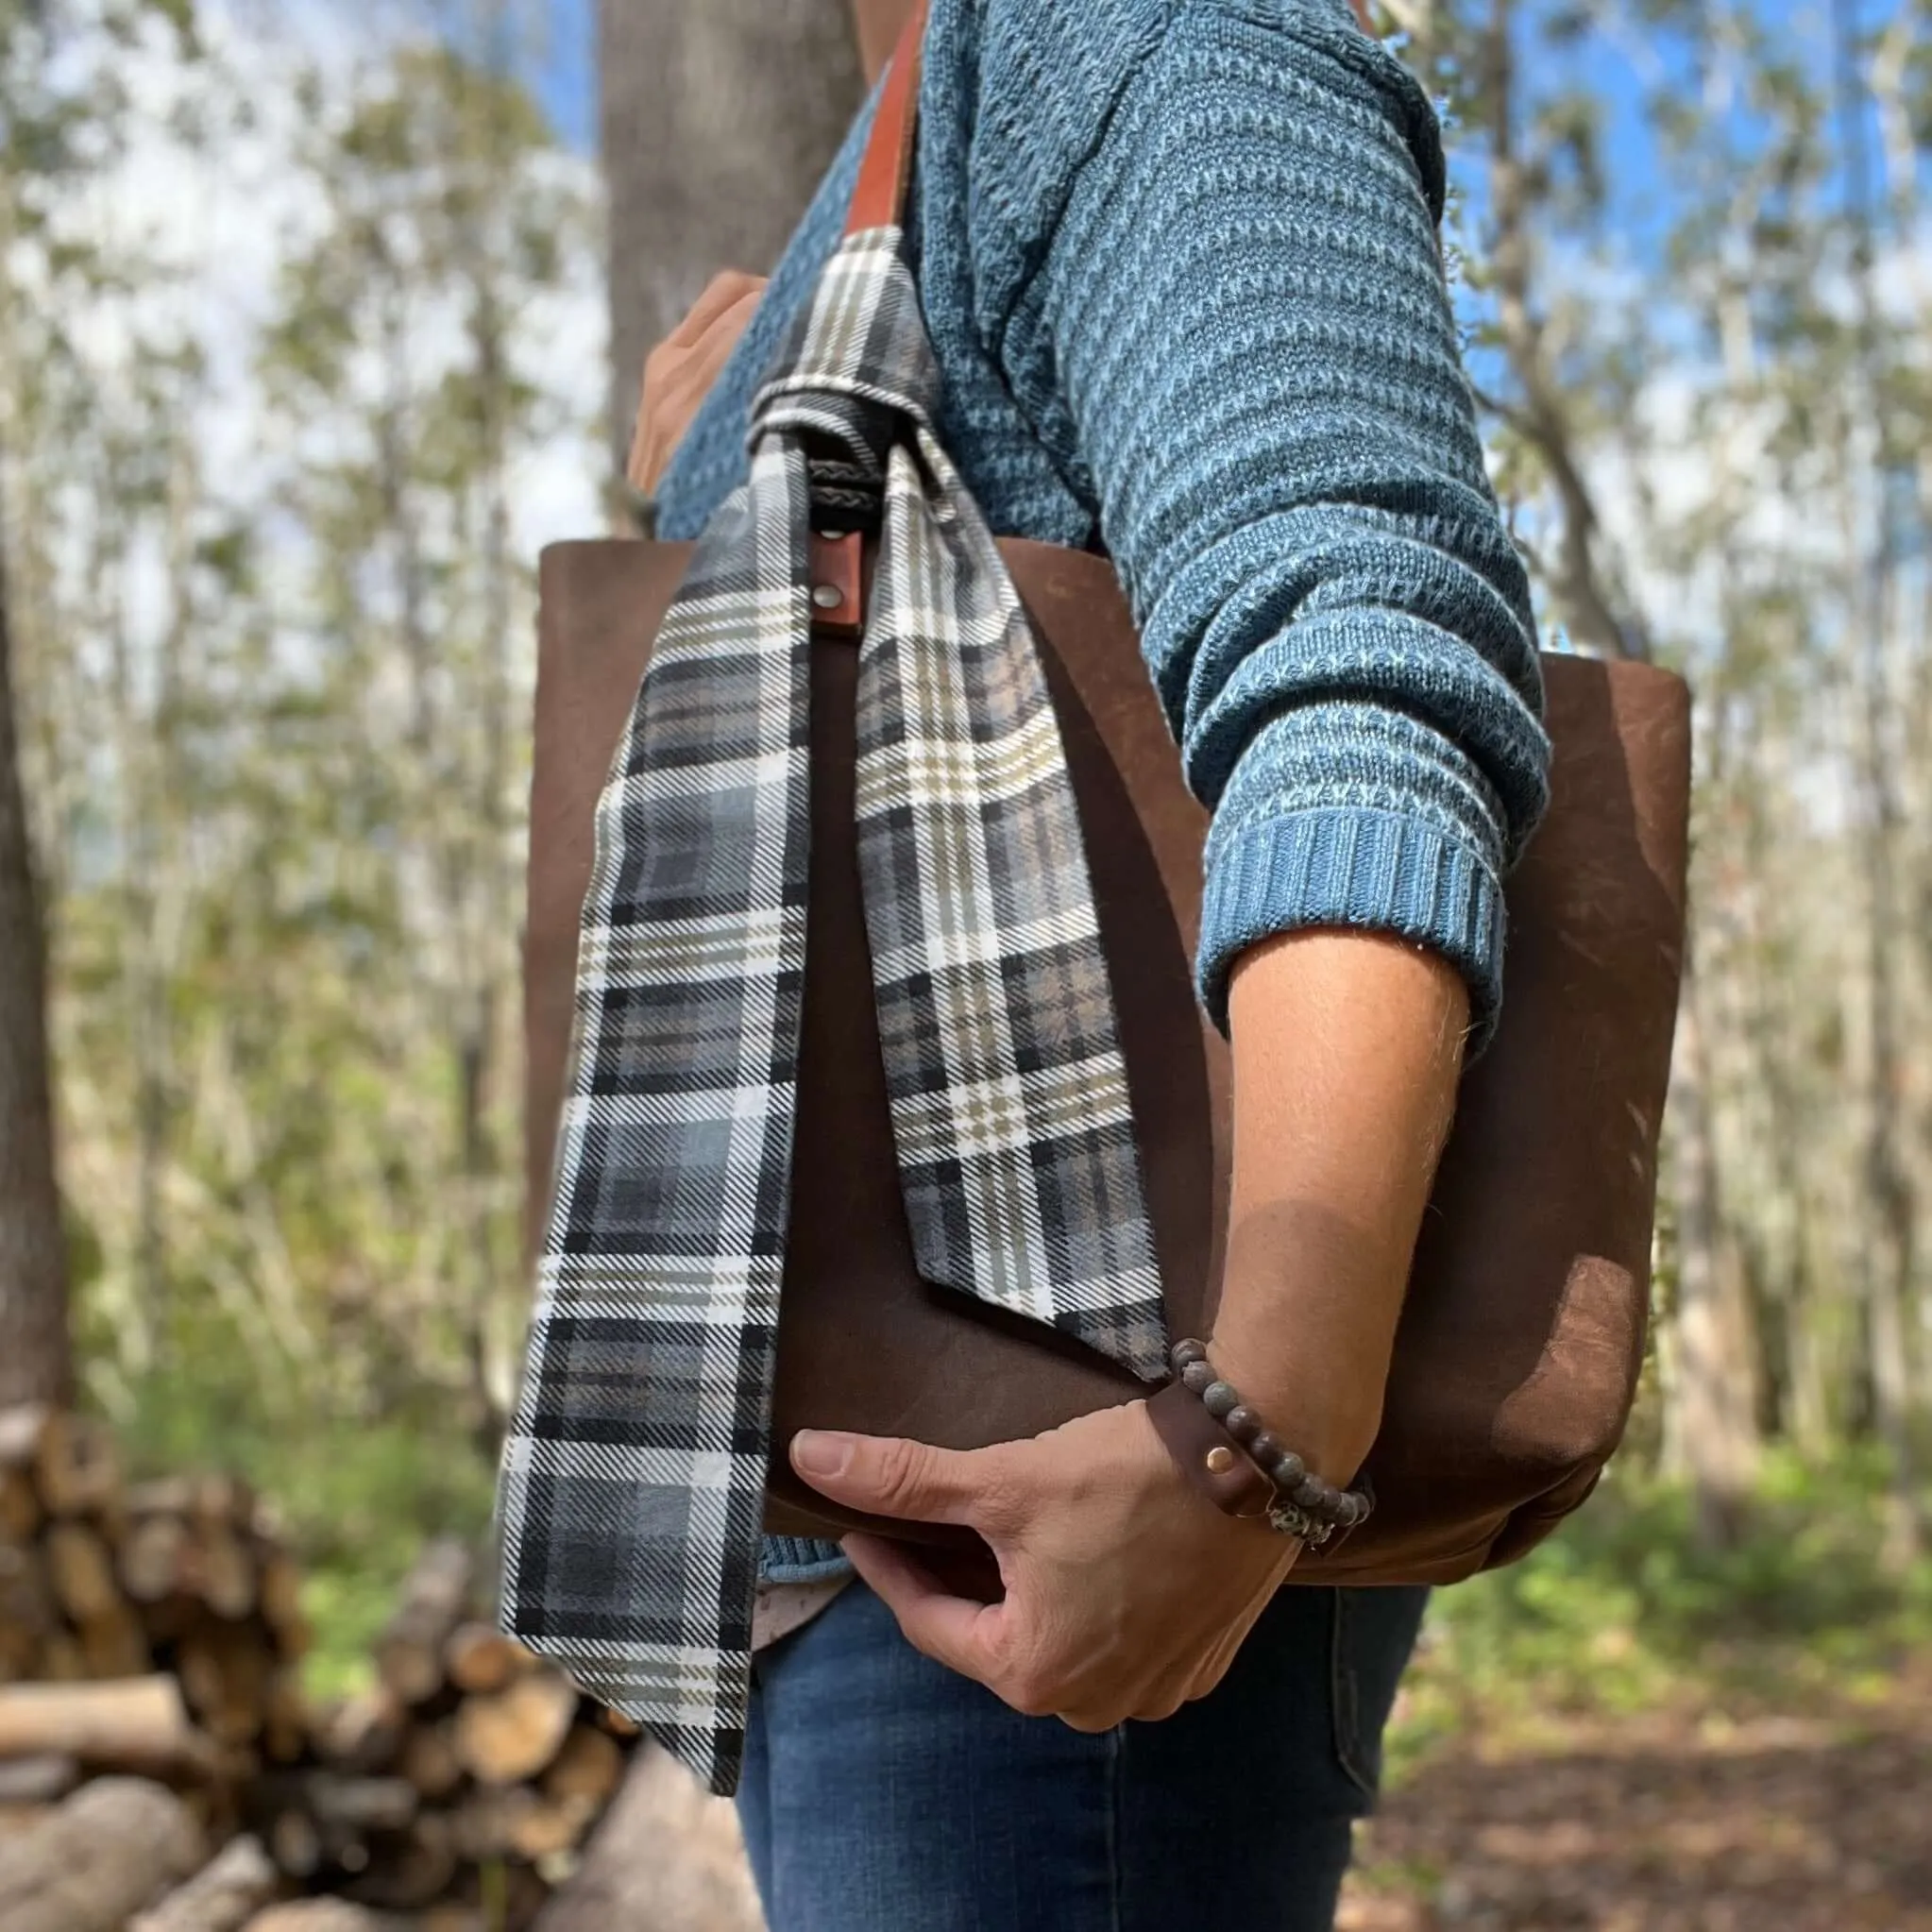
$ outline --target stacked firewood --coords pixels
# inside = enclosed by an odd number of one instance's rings
[[[310,1637],[297,1602],[299,1577],[268,1516],[242,1483],[222,1476],[127,1484],[110,1436],[95,1423],[42,1409],[0,1410],[0,1925],[93,1932],[180,1887],[180,1911],[157,1904],[149,1932],[210,1925],[300,1925],[298,1893],[329,1900],[316,1927],[524,1925],[561,1879],[622,1780],[633,1732],[481,1618],[469,1552],[453,1542],[426,1550],[375,1650],[373,1688],[333,1707],[314,1707],[301,1694],[298,1667]],[[82,1898],[66,1877],[76,1846],[110,1840],[123,1848],[111,1904]],[[212,1914],[205,1898],[219,1894],[235,1915]]]
[[[292,1878],[383,1910],[415,1910],[445,1897],[474,1895],[486,1870],[532,1910],[548,1886],[570,1874],[578,1849],[618,1788],[624,1771],[630,1726],[585,1703],[570,1684],[489,1625],[475,1619],[470,1560],[461,1545],[439,1542],[425,1551],[403,1590],[401,1604],[376,1646],[376,1686],[315,1720],[307,1762],[257,1781],[252,1814],[279,1867]]]
[[[127,1485],[110,1435],[86,1418],[37,1407],[0,1411],[0,1684],[37,1686],[36,1697],[0,1701],[0,1764],[24,1756],[22,1723],[47,1754],[136,1770],[240,1777],[259,1759],[295,1759],[303,1750],[305,1718],[297,1671],[310,1636],[299,1608],[297,1570],[245,1483],[221,1476]]]

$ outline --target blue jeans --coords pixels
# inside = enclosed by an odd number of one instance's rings
[[[1290,1587],[1279,1593],[1217,1690],[1162,1723],[1129,1723],[1096,1737],[1014,1713],[985,1689],[914,1652],[877,1597],[854,1583],[809,1625],[759,1654],[738,1809],[771,1932],[1168,1932],[1209,1924],[1272,1932],[1327,1932],[1348,1859],[1352,1821],[1369,1811],[1381,1771],[1381,1736],[1425,1608],[1427,1590]]]

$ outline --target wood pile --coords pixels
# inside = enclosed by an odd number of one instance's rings
[[[580,1849],[621,1784],[635,1728],[582,1700],[572,1686],[481,1618],[469,1552],[450,1541],[425,1550],[376,1646],[372,1688],[334,1707],[313,1706],[300,1691],[299,1664],[309,1641],[296,1568],[246,1485],[222,1476],[127,1484],[108,1433],[85,1419],[35,1408],[0,1411],[0,1925],[42,1932],[460,1932],[487,1924],[515,1932],[574,1869]],[[99,1894],[62,1878],[79,1843],[127,1846],[117,1885]]]
[[[470,1560],[461,1545],[438,1542],[426,1550],[403,1589],[398,1608],[376,1645],[377,1682],[370,1690],[316,1719],[306,1762],[257,1781],[250,1817],[285,1875],[380,1911],[405,1912],[476,1893],[487,1870],[508,1890],[511,1924],[534,1911],[552,1884],[569,1876],[582,1843],[622,1781],[631,1728],[586,1704],[569,1683],[475,1616]]]
[[[128,1485],[108,1432],[82,1417],[30,1406],[0,1412],[0,1685],[33,1685],[38,1695],[0,1709],[0,1763],[40,1754],[153,1773],[245,1774],[251,1759],[294,1760],[304,1749],[304,1720],[298,1669],[310,1636],[299,1607],[297,1571],[246,1484],[221,1475]]]
[[[158,1894],[191,1877],[205,1859],[204,1831],[188,1805],[163,1786],[136,1778],[104,1777],[82,1788],[35,1828],[0,1841],[0,1923],[11,1932],[116,1932]]]

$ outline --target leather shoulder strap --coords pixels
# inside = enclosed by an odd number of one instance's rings
[[[849,212],[846,231],[847,235],[876,228],[903,225],[914,147],[922,49],[926,6],[920,0],[908,16],[885,79]]]

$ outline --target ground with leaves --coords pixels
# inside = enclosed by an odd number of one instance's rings
[[[1364,1831],[1336,1932],[1932,1932],[1932,1663],[1876,1701],[1849,1697],[1831,1712],[1722,1716],[1713,1710],[1546,1719],[1438,1743],[1398,1773],[1378,1819]],[[758,1932],[729,1807],[668,1776],[652,1783],[649,1823],[681,1843],[679,1898],[695,1915],[677,1922],[686,1932]]]
[[[1438,1594],[1390,1733],[1392,1773],[1381,1816],[1364,1832],[1341,1932],[1932,1932],[1932,1565],[1898,1554],[1881,1468],[1856,1458],[1831,1467],[1772,1463],[1735,1540],[1719,1548],[1699,1534],[1684,1490],[1618,1468],[1594,1503],[1523,1564]]]
[[[1884,1470],[1866,1457],[1823,1466],[1773,1462],[1735,1541],[1718,1548],[1698,1535],[1685,1491],[1625,1467],[1615,1471],[1593,1504],[1522,1564],[1437,1594],[1388,1737],[1389,1769],[1381,1814],[1363,1831],[1337,1932],[1932,1932],[1932,1562],[1904,1562],[1890,1547]],[[692,1900],[678,1932],[758,1932],[729,1805],[701,1798],[686,1780],[659,1778],[609,1822],[613,1835],[652,1828],[682,1849],[677,1868]],[[557,1930],[578,1932],[617,1920],[592,1913]]]
[[[1537,1738],[1479,1736],[1439,1748],[1394,1788],[1361,1844],[1361,1864],[1337,1925],[1350,1932],[1932,1932],[1932,1668],[1876,1705],[1848,1701],[1833,1713],[1801,1716],[1671,1713],[1551,1722]]]

